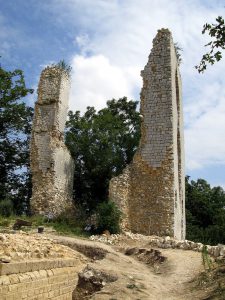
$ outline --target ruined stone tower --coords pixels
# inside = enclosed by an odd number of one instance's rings
[[[141,132],[141,140],[137,151],[131,164],[127,166],[123,173],[117,177],[113,178],[110,183],[109,198],[117,204],[122,211],[124,215],[122,226],[126,229],[137,232],[149,235],[169,235],[181,239],[185,239],[185,192],[184,159],[183,122],[182,114],[181,81],[175,49],[171,34],[168,29],[160,29],[153,41],[153,47],[148,60],[147,64],[141,73],[143,80],[143,87],[141,93],[141,113],[143,117]]]
[[[49,213],[56,216],[65,211],[72,206],[72,198],[73,178],[74,164],[69,152],[64,143],[64,131],[68,107],[69,90],[70,82],[68,73],[64,70],[58,67],[48,67],[42,71],[38,88],[38,99],[35,105],[31,143],[31,151],[30,155],[31,161],[32,183],[32,191],[31,208],[34,213],[44,215]]]

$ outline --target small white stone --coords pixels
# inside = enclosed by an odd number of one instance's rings
[[[11,261],[11,257],[7,256],[2,256],[1,258],[0,256],[0,261],[4,263],[10,263]]]

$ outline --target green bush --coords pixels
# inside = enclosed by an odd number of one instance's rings
[[[70,211],[72,212],[69,212],[63,213],[49,221],[46,220],[46,225],[50,225],[51,226],[59,233],[68,235],[87,236],[87,233],[83,231],[82,226],[83,228],[81,220],[76,218],[74,212]]]
[[[9,199],[3,199],[5,200],[1,200],[0,203],[0,215],[3,216],[8,217],[13,214],[13,204],[11,200]]]
[[[52,227],[59,233],[65,235],[74,236],[72,235],[81,236],[88,236],[87,233],[84,232],[81,227],[77,227],[69,225],[65,223],[60,223],[54,222],[53,224],[52,222]]]
[[[97,229],[99,233],[101,233],[105,230],[107,230],[112,234],[119,233],[120,229],[119,223],[120,225],[121,212],[115,204],[114,202],[108,201],[109,202],[104,202],[98,205],[96,210],[97,216]]]

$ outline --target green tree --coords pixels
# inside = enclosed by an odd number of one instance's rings
[[[110,179],[122,172],[125,166],[130,163],[137,148],[140,136],[140,115],[136,110],[138,102],[132,101],[128,101],[125,96],[117,101],[114,99],[107,102],[107,107],[97,112],[93,107],[88,107],[83,116],[81,116],[79,111],[73,112],[69,111],[69,121],[67,122],[66,143],[71,152],[76,164],[75,169],[74,186],[74,190],[76,202],[91,210],[95,208],[97,204],[107,199],[108,195],[108,187]]]
[[[195,66],[199,73],[203,73],[206,69],[207,68],[207,64],[211,64],[212,65],[216,62],[221,60],[222,56],[222,54],[221,50],[225,50],[225,27],[224,20],[222,16],[218,16],[216,19],[216,23],[214,24],[210,24],[206,23],[203,27],[202,34],[204,34],[207,32],[212,39],[209,43],[208,42],[205,46],[210,48],[208,52],[204,54],[199,64],[200,65]]]
[[[97,229],[100,234],[107,229],[111,234],[115,234],[120,232],[120,225],[121,214],[122,214],[114,202],[108,201],[109,202],[105,202],[98,204],[96,211],[97,215]]]
[[[220,187],[215,187],[211,188],[209,184],[203,179],[199,179],[196,181],[190,181],[188,175],[186,178],[186,209],[187,231],[187,237],[188,239],[200,242],[214,244],[221,243],[225,243],[225,191]]]
[[[28,168],[29,162],[29,136],[31,128],[31,120],[33,113],[33,109],[27,106],[21,99],[34,91],[26,88],[23,72],[17,69],[13,71],[7,71],[0,66],[0,172],[1,176],[0,181],[0,201],[12,201],[13,206],[15,213],[22,213],[28,204],[30,180]]]

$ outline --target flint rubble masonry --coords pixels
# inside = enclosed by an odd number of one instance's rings
[[[124,216],[122,223],[122,229],[149,235],[169,235],[179,239],[185,239],[185,191],[184,158],[183,123],[181,89],[181,81],[175,49],[171,34],[168,29],[160,29],[153,41],[153,47],[148,60],[147,64],[141,73],[143,80],[143,87],[141,93],[141,113],[143,117],[141,132],[141,138],[139,146],[132,163],[128,165],[121,175],[112,179],[110,183],[109,192],[109,198],[117,204],[122,211]]]
[[[32,133],[30,157],[31,161],[32,183],[33,186],[32,191],[31,208],[33,213],[38,214],[45,215],[50,213],[53,216],[57,216],[72,207],[72,198],[73,182],[74,164],[69,152],[64,143],[64,131],[68,108],[68,104],[70,81],[68,73],[64,70],[58,67],[47,67],[42,71],[38,88],[38,99],[35,105]]]

